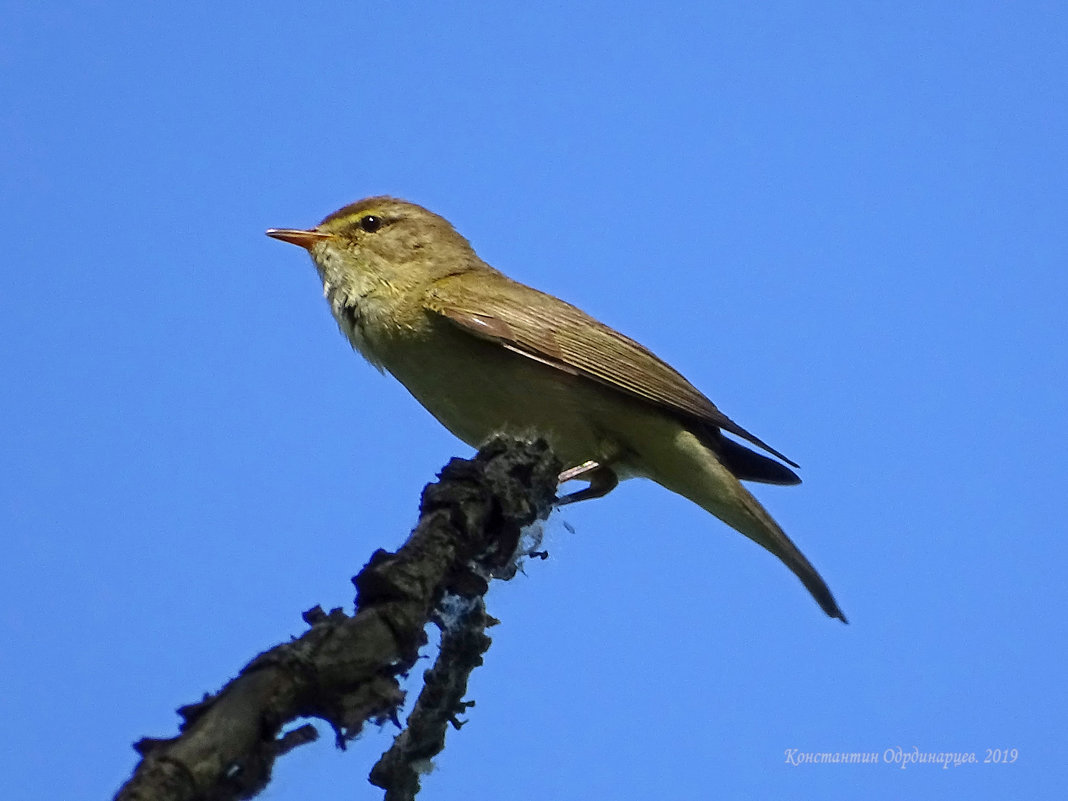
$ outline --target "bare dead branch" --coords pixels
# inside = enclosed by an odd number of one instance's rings
[[[134,745],[142,757],[131,778],[114,797],[119,801],[219,801],[252,797],[267,785],[275,759],[295,747],[314,740],[314,729],[307,724],[283,734],[283,728],[298,718],[317,717],[332,725],[339,746],[358,735],[366,721],[396,720],[405,696],[398,679],[412,668],[426,639],[425,626],[433,620],[443,627],[442,649],[434,668],[425,673],[425,687],[405,729],[375,769],[372,782],[387,789],[387,799],[413,798],[419,787],[417,773],[444,744],[445,724],[457,721],[470,672],[480,663],[489,642],[482,629],[490,622],[482,601],[490,576],[511,577],[522,528],[546,517],[551,510],[560,466],[545,444],[499,439],[488,443],[473,460],[453,459],[423,492],[419,521],[405,545],[395,553],[378,550],[354,580],[358,591],[355,615],[315,608],[304,615],[311,628],[299,638],[262,652],[219,692],[178,710],[183,719],[178,736],[167,739],[143,739]]]

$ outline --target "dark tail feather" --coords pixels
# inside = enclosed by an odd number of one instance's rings
[[[721,435],[714,449],[722,464],[740,480],[781,485],[792,485],[801,483],[801,480],[795,472],[781,463],[754,451]]]
[[[799,570],[797,566],[787,563],[798,577],[823,610],[829,617],[836,618],[848,624],[848,620],[839,607],[828,586],[807,560],[802,556],[804,570]]]

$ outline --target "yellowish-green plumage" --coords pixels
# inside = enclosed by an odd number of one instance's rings
[[[342,208],[311,230],[273,229],[267,234],[309,249],[336,321],[355,349],[375,366],[392,374],[450,431],[475,448],[497,432],[543,435],[568,468],[592,462],[607,491],[615,478],[646,477],[691,500],[778,556],[801,580],[828,615],[846,621],[822,578],[738,479],[786,484],[800,481],[788,467],[721,435],[725,430],[797,466],[724,415],[685,378],[645,348],[565,302],[514,281],[483,262],[447,221],[415,204],[378,196]]]

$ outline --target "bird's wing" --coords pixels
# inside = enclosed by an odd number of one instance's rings
[[[643,346],[600,322],[570,304],[521,284],[494,271],[478,274],[478,280],[458,281],[463,276],[449,276],[436,282],[426,297],[427,308],[469,333],[498,344],[514,352],[574,375],[580,375],[658,406],[674,414],[725,430],[758,446],[794,467],[798,465],[731,420],[680,374]]]

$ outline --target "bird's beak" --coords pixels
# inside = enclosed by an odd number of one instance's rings
[[[333,234],[321,232],[317,230],[283,229],[273,229],[267,229],[266,234],[271,237],[276,239],[308,249],[318,242],[324,240],[332,238]]]

